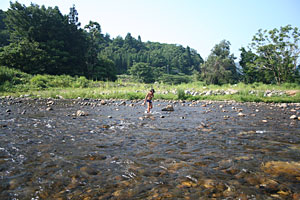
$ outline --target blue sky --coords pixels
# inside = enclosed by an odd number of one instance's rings
[[[189,46],[194,49],[205,59],[209,55],[212,48],[223,39],[230,41],[231,45],[231,51],[238,58],[240,54],[239,49],[246,46],[250,43],[253,36],[260,28],[268,30],[289,24],[300,29],[300,0],[19,0],[19,2],[28,6],[32,2],[38,4],[52,7],[57,6],[63,14],[67,14],[70,8],[74,3],[79,14],[79,20],[82,24],[82,28],[90,20],[100,23],[101,27],[103,33],[109,33],[113,38],[119,35],[124,38],[129,31],[136,38],[140,35],[143,41],[151,41],[165,43],[180,44],[184,46]],[[5,10],[9,7],[9,0],[1,0],[0,5],[0,9]]]

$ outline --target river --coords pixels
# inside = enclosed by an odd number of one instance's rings
[[[70,100],[58,99],[32,99],[7,97],[0,100],[0,199],[150,199],[300,199],[300,119],[289,119],[293,115],[300,116],[300,104],[274,104],[256,103],[155,101],[152,114],[145,114],[146,107],[141,105],[142,101],[106,101],[83,99]],[[173,104],[174,112],[160,111],[168,104]]]

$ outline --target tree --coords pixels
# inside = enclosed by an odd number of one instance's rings
[[[0,10],[0,47],[1,47],[5,46],[9,44],[9,33],[5,24],[4,21],[6,17],[6,13],[4,11]]]
[[[78,13],[76,9],[74,3],[73,5],[70,9],[69,16],[68,14],[68,19],[70,24],[74,24],[75,26],[80,27],[81,23],[79,22]]]
[[[66,16],[62,15],[57,7],[53,8],[32,4],[28,7],[17,2],[10,4],[10,8],[6,13],[6,17],[5,22],[10,33],[12,45],[11,48],[4,48],[0,58],[0,64],[4,63],[9,67],[18,67],[14,64],[22,60],[25,62],[23,68],[27,68],[29,73],[39,73],[41,72],[55,75],[60,74],[81,75],[84,63],[84,56],[86,45],[86,41],[82,30],[78,30],[76,24],[69,24]],[[34,63],[38,66],[41,66],[42,70],[38,70],[30,64],[30,59],[27,55],[35,55],[35,50],[41,50],[42,54],[42,58],[38,53],[40,63]],[[26,54],[16,54],[15,50],[17,46],[19,50],[28,45],[33,48],[28,48],[28,51],[32,50],[34,52],[26,52]]]
[[[230,54],[230,42],[225,40],[223,40],[212,49],[211,53],[208,57],[207,59],[201,67],[202,79],[206,81],[209,84],[219,84],[219,85],[227,83],[233,83],[237,81],[238,79],[238,75],[235,64],[234,62],[235,58],[233,54]]]
[[[154,78],[153,69],[148,63],[135,63],[129,70],[129,72],[135,79],[144,83],[149,83],[154,82]]]
[[[1,49],[3,50],[0,54],[1,65],[6,66],[11,66],[24,72],[34,74],[38,74],[45,73],[47,64],[50,60],[48,60],[47,53],[43,50],[40,48],[39,43],[35,42],[31,42],[27,40],[20,40],[22,41],[11,43]]]
[[[253,38],[252,41],[250,50],[257,54],[257,58],[252,63],[252,68],[253,68],[259,71],[265,71],[271,73],[273,78],[273,82],[280,84],[284,82],[289,82],[297,80],[297,74],[299,73],[298,62],[300,52],[299,45],[300,33],[298,27],[292,28],[290,24],[279,29],[274,28],[274,29],[269,31],[265,30],[263,31],[260,29]]]

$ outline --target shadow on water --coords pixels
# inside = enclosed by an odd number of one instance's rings
[[[289,119],[292,114],[299,115],[300,107],[297,103],[282,107],[275,104],[200,102],[174,103],[175,112],[165,112],[159,111],[169,103],[160,101],[153,103],[155,107],[150,115],[144,113],[145,108],[137,102],[128,102],[124,103],[109,101],[103,106],[98,100],[31,100],[1,99],[0,131],[0,199],[7,199],[200,199],[300,199],[300,189],[300,121]],[[78,110],[84,111],[84,116],[76,116]]]

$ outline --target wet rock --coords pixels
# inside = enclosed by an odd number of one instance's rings
[[[166,107],[161,110],[163,111],[174,111],[174,107],[171,105],[167,105]]]
[[[97,160],[105,160],[107,157],[104,155],[100,155],[102,154],[98,155],[100,154],[89,154],[88,156],[87,154],[87,159],[92,161]]]
[[[107,118],[111,119],[113,117],[111,116],[107,116]]]
[[[291,176],[295,176],[298,178],[300,178],[300,162],[293,162],[275,161],[270,161],[266,163],[261,167],[263,171],[267,173],[275,176],[284,175]]]
[[[124,102],[123,100],[120,104],[119,102],[119,106],[123,106],[121,105],[125,106],[126,104],[125,100]]]
[[[11,113],[11,110],[9,109],[6,110],[7,113]]]
[[[210,179],[206,179],[205,181],[204,179],[202,186],[203,186],[208,189],[214,188],[216,184],[216,180]]]
[[[278,107],[283,108],[287,108],[288,107],[287,103],[283,103],[278,105],[280,106]]]
[[[101,100],[100,103],[102,105],[106,105],[108,103],[104,100]]]
[[[296,115],[292,115],[291,117],[290,115],[290,119],[297,119],[297,116]]]
[[[300,198],[300,193],[294,193],[293,196],[293,200],[299,200]]]
[[[247,116],[243,113],[239,112],[238,115],[238,116],[243,117]]]
[[[18,180],[17,179],[13,179],[9,181],[9,189],[12,190],[16,189],[19,185],[20,184]]]
[[[223,116],[224,121],[225,120],[227,120],[231,117],[227,116]]]
[[[76,112],[76,116],[88,116],[88,113],[84,111],[80,110],[79,110]]]
[[[110,127],[110,125],[102,125],[102,128],[107,129],[111,128]]]
[[[262,120],[263,123],[267,123],[269,121],[265,120]]]
[[[45,104],[50,105],[54,105],[54,101],[52,100],[49,101]]]
[[[270,179],[266,178],[262,178],[260,181],[260,183],[259,188],[263,188],[270,193],[273,193],[279,190],[278,185],[279,187],[279,183],[277,181]]]
[[[50,111],[54,109],[52,107],[48,107],[47,106],[46,111]]]
[[[193,187],[197,186],[197,184],[192,182],[193,181],[184,181],[179,185],[176,187],[180,188],[189,187]]]

